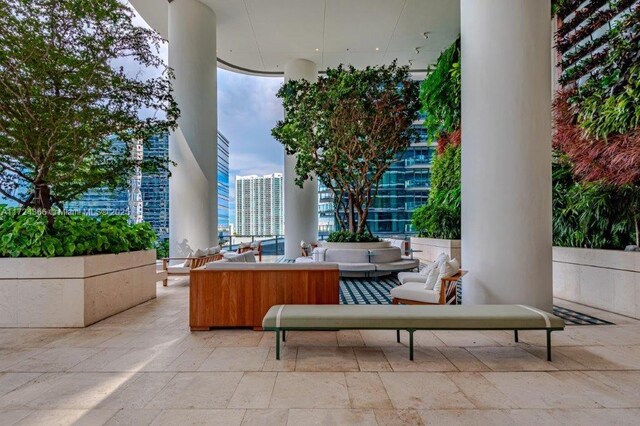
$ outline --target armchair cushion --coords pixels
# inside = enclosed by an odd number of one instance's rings
[[[426,290],[423,283],[419,282],[409,282],[394,288],[390,292],[392,297],[396,298],[436,304],[439,303],[440,297],[440,291]]]

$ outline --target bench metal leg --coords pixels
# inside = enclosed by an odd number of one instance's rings
[[[276,360],[280,360],[280,330],[278,329],[277,328],[275,332],[276,334],[276,356]]]
[[[282,342],[286,342],[286,330],[282,330]]]
[[[397,343],[400,343],[400,330],[397,330]]]
[[[552,361],[551,352],[551,330],[547,330],[547,361]]]
[[[517,344],[519,341],[518,330],[514,330],[514,340]]]
[[[409,347],[410,361],[413,361],[414,359],[414,354],[413,335],[415,330],[407,330],[409,333]]]

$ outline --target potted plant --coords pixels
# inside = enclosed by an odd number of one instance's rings
[[[179,112],[171,90],[172,74],[158,54],[162,39],[151,30],[135,26],[132,8],[119,0],[81,1],[10,0],[0,4],[0,27],[4,29],[0,44],[0,195],[15,207],[0,209],[0,298],[7,305],[0,312],[0,326],[74,327],[84,326],[155,296],[155,254],[153,247],[155,237],[148,226],[130,224],[126,218],[109,216],[91,217],[72,215],[65,211],[65,204],[94,188],[114,189],[126,186],[136,170],[154,172],[169,169],[166,161],[158,157],[142,158],[132,154],[139,144],[145,145],[150,137],[174,129]]]

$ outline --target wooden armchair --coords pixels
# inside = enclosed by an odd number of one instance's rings
[[[248,246],[246,247],[239,247],[236,252],[239,254],[244,253],[249,251],[253,251],[259,262],[262,262],[262,248],[261,241],[258,241],[257,246],[255,247]]]
[[[398,297],[393,296],[392,303],[395,304],[420,305],[434,305],[457,304],[457,287],[456,283],[468,272],[462,270],[452,277],[441,279],[440,291],[438,301],[437,303],[433,302],[429,302],[411,299],[410,298]],[[424,287],[424,282],[409,282],[396,288],[398,289],[403,286],[412,287]],[[430,290],[421,289],[426,293]],[[392,289],[392,296],[394,292]]]
[[[165,274],[163,280],[163,286],[167,287],[169,276],[189,276],[191,270],[202,266],[208,263],[219,260],[223,257],[221,253],[218,253],[213,255],[208,255],[200,257],[182,257],[164,258],[162,259],[163,271]],[[186,266],[183,262],[182,264],[170,266],[168,263],[172,261],[190,261]]]

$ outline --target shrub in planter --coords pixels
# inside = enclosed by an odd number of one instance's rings
[[[335,231],[329,235],[327,242],[348,243],[359,243],[378,242],[381,240],[369,232],[359,233],[354,233],[347,231]]]
[[[14,209],[0,206],[0,257],[62,257],[117,253],[153,249],[156,236],[149,223],[131,224],[127,216],[113,216],[103,215],[96,217],[80,215],[57,215],[53,226],[48,226],[46,215],[40,214],[35,210],[29,208],[21,214]]]

